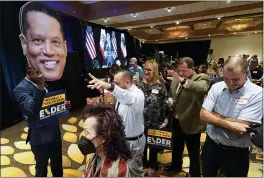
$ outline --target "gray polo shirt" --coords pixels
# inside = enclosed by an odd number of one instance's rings
[[[254,123],[261,123],[261,119],[263,116],[263,110],[262,99],[263,101],[262,92],[262,88],[254,84],[248,79],[247,79],[246,83],[241,88],[234,92],[230,93],[228,88],[224,81],[214,84],[211,89],[210,89],[206,99],[203,104],[203,108],[210,112],[216,112],[226,117],[248,121]],[[236,136],[224,128],[215,127],[214,125],[208,124],[206,131],[210,138],[216,142],[227,146],[242,147],[242,148],[249,147],[251,144],[249,134],[245,134],[241,136]]]

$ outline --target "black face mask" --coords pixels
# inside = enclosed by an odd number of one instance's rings
[[[88,139],[84,136],[82,136],[78,143],[78,146],[83,155],[87,155],[93,153],[97,152],[96,151],[96,149],[92,141]]]

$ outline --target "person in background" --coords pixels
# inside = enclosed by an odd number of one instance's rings
[[[137,59],[133,57],[134,58],[131,58],[129,63],[131,67],[129,69],[130,73],[131,71],[132,76],[134,76],[139,75],[138,76],[136,76],[140,78],[136,78],[134,77],[134,81],[135,79],[137,83],[138,82],[142,80],[143,69],[139,66],[138,67],[137,60]],[[136,74],[137,73],[139,74]]]
[[[209,92],[200,112],[201,121],[208,123],[206,140],[203,149],[202,161],[203,177],[216,177],[218,171],[221,166],[224,171],[225,176],[230,177],[247,177],[249,166],[249,146],[251,146],[250,136],[247,131],[249,127],[255,124],[261,124],[262,113],[263,109],[262,103],[263,99],[262,94],[262,88],[252,83],[247,77],[248,64],[246,59],[245,59],[240,56],[235,56],[227,60],[224,69],[224,81],[213,85]]]
[[[112,83],[114,78],[114,76],[117,72],[121,70],[121,67],[117,64],[112,64],[111,68],[110,66],[109,75],[109,82],[107,79],[107,82]]]
[[[40,120],[40,111],[46,93],[52,91],[52,87],[45,87],[46,81],[53,81],[57,80],[62,76],[66,61],[67,51],[66,42],[64,36],[63,24],[57,12],[48,6],[40,2],[29,2],[21,8],[21,31],[20,38],[23,52],[28,61],[26,77],[14,88],[13,93],[23,115],[27,122],[29,129],[26,143],[30,143],[32,152],[33,152],[36,163],[35,169],[35,177],[47,177],[47,172],[48,162],[50,159],[51,170],[54,177],[63,177],[62,160],[62,145],[59,119],[56,115],[51,118],[48,118]],[[66,100],[65,104],[68,109],[70,108],[70,102]]]
[[[172,82],[172,77],[169,77],[168,74],[168,70],[172,70],[176,71],[175,67],[173,65],[167,64],[165,66],[161,67],[161,69],[159,71],[159,78],[160,82],[164,84],[167,90],[168,93],[170,89],[171,80]]]
[[[173,139],[172,161],[171,165],[167,166],[166,169],[168,171],[178,171],[178,172],[182,170],[182,157],[185,144],[186,142],[187,149],[189,154],[190,162],[190,167],[189,174],[194,177],[201,177],[200,166],[200,139],[201,133],[205,130],[206,124],[200,121],[199,113],[205,96],[209,88],[210,82],[209,76],[202,73],[197,75],[194,69],[194,62],[192,58],[188,57],[184,57],[180,59],[180,60],[176,71],[171,71],[167,72],[173,77],[170,90],[170,95],[175,102],[175,108],[176,112],[172,123],[172,127],[175,135]]]
[[[138,87],[134,85],[132,77],[129,71],[122,70],[117,73],[114,77],[113,83],[110,84],[106,82],[100,80],[90,74],[88,75],[93,79],[89,83],[88,88],[94,89],[98,89],[100,90],[105,89],[112,93],[114,97],[115,97],[117,101],[116,105],[116,109],[124,122],[126,139],[130,150],[132,155],[132,159],[128,162],[130,169],[130,173],[131,177],[142,177],[144,176],[142,159],[145,146],[146,140],[144,133],[144,120],[143,115],[145,98],[144,97],[144,93]]]
[[[207,74],[207,69],[206,65],[199,65],[197,68],[196,74],[197,73],[198,74],[202,73]]]
[[[259,62],[256,56],[254,57],[253,55],[253,57],[249,62],[249,66],[251,78],[252,82],[258,85],[260,85],[262,83],[261,79],[263,75],[263,68],[257,64],[259,63]]]
[[[219,58],[218,63],[218,65],[220,77],[224,76],[223,75],[224,64],[225,62],[224,58]]]
[[[166,116],[166,112],[165,101],[166,101],[168,97],[166,88],[165,88],[164,84],[160,83],[159,81],[159,77],[158,64],[153,60],[149,60],[145,62],[143,72],[144,70],[143,76],[143,80],[139,83],[138,87],[142,90],[145,96],[144,115],[145,134],[147,134],[147,129],[161,129],[165,128],[168,124],[168,120]],[[149,149],[149,160],[148,165],[147,164],[147,145],[145,148],[143,160],[143,164],[144,164],[149,167],[148,174],[149,176],[153,175],[158,168],[157,156],[160,149],[154,148]]]
[[[129,168],[126,162],[127,160],[131,159],[131,154],[126,141],[123,122],[121,118],[116,111],[114,107],[110,105],[90,104],[85,107],[83,112],[84,126],[84,136],[82,136],[78,144],[79,150],[85,155],[92,154],[84,169],[84,177],[130,177]]]

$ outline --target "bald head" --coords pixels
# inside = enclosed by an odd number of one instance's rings
[[[246,59],[241,56],[235,56],[228,58],[226,61],[225,66],[225,70],[232,72],[232,71],[239,70],[244,73],[247,73],[248,69],[248,63]]]
[[[119,72],[115,74],[114,79],[114,81],[113,81],[115,85],[119,86],[121,88],[126,89],[130,88],[131,85],[133,85],[133,77],[129,71],[125,70],[123,70],[119,71]]]

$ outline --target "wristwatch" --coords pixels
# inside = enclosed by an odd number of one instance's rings
[[[116,86],[112,83],[111,82],[111,86],[108,90],[108,91],[113,92],[113,91],[115,87]]]
[[[187,79],[185,77],[184,79],[181,83],[180,81],[180,84],[183,85],[186,83]]]

